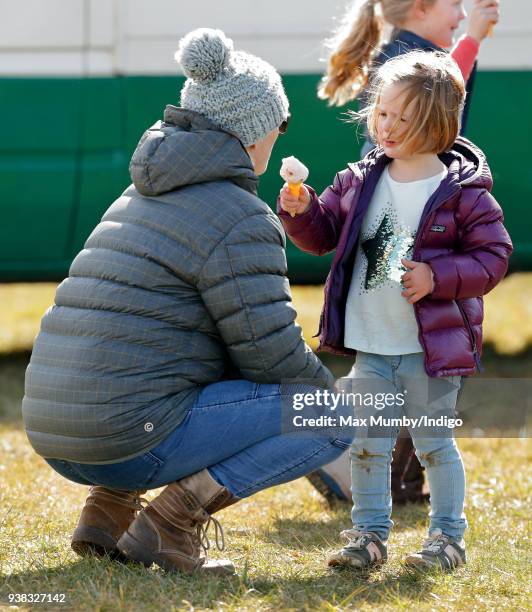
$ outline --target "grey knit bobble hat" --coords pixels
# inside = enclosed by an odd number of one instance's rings
[[[288,101],[278,72],[269,64],[263,60],[250,54],[233,50],[233,42],[220,30],[205,28],[200,28],[189,33],[181,40],[174,58],[180,63],[187,78],[181,93],[181,107],[200,113],[222,128],[235,134],[245,146],[256,143],[280,125],[288,117]]]

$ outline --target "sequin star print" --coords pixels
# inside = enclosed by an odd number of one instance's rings
[[[402,228],[398,233],[394,235],[390,243],[391,249],[389,260],[388,278],[401,284],[402,279],[401,278],[406,269],[401,262],[401,259],[406,258],[414,243],[414,237],[408,229]]]
[[[402,258],[406,257],[413,245],[415,233],[408,228],[398,224],[395,212],[388,203],[388,207],[373,236],[368,238],[370,232],[366,232],[366,236],[362,237],[361,248],[367,260],[367,267],[363,287],[367,292],[383,286],[391,281],[400,283],[405,269],[401,262]]]

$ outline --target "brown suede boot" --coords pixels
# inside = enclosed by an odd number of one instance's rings
[[[99,486],[92,486],[71,541],[71,547],[77,554],[83,557],[93,555],[103,556],[107,554],[115,560],[126,561],[116,547],[117,541],[142,508],[140,495],[147,491],[133,491],[114,490]]]
[[[221,551],[225,546],[221,524],[211,514],[239,501],[224,487],[214,480],[206,469],[167,486],[164,491],[142,510],[117,543],[117,547],[122,554],[129,559],[142,563],[147,567],[154,563],[168,571],[179,571],[189,574],[197,571],[221,574],[234,574],[234,566],[228,561],[207,561],[207,556],[201,556],[201,548],[206,554],[210,546],[206,533],[212,521],[215,527],[216,546]]]

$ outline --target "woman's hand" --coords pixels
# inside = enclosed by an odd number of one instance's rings
[[[290,191],[286,182],[280,192],[280,204],[282,209],[287,212],[293,217],[297,214],[299,215],[305,213],[309,208],[311,200],[310,194],[303,183],[300,187],[299,197],[295,197]]]
[[[467,31],[467,35],[475,39],[479,44],[489,35],[491,27],[499,21],[500,14],[499,9],[499,0],[475,0],[468,23]]]
[[[402,283],[405,290],[400,294],[411,304],[415,303],[433,291],[434,287],[433,275],[431,267],[427,264],[422,262],[417,262],[405,259],[401,259],[401,263],[409,270],[402,275]]]

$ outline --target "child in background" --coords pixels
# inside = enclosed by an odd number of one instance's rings
[[[344,18],[344,25],[332,42],[333,49],[328,62],[328,69],[320,84],[318,95],[335,105],[342,105],[360,96],[360,108],[368,104],[366,89],[370,74],[389,59],[416,49],[430,51],[447,49],[453,45],[455,32],[466,15],[462,0],[363,0],[356,2]],[[467,86],[467,97],[462,120],[462,134],[464,132],[475,72],[475,62],[481,42],[487,37],[499,18],[499,0],[475,0],[465,34],[459,38],[450,53],[459,66]],[[375,146],[366,135],[366,142],[362,149],[362,156]],[[388,25],[394,28],[388,41],[384,42]]]
[[[446,54],[415,51],[390,60],[379,68],[369,106],[365,110],[370,135],[380,144],[363,159],[337,174],[333,183],[319,198],[311,188],[302,184],[298,198],[291,195],[285,184],[280,194],[278,212],[289,238],[302,250],[319,256],[336,250],[325,290],[325,298],[320,327],[320,348],[339,354],[357,356],[350,376],[356,381],[375,380],[383,392],[402,392],[408,380],[416,379],[426,385],[428,401],[420,408],[428,415],[453,415],[461,377],[474,374],[480,366],[483,312],[482,297],[504,277],[513,245],[503,225],[502,210],[490,193],[493,181],[484,155],[474,144],[458,135],[465,93],[464,80],[454,61]],[[398,429],[381,438],[359,428],[352,447],[353,528],[342,532],[348,543],[329,559],[329,564],[361,568],[383,563],[387,558],[387,540],[391,527],[390,462]],[[429,535],[420,552],[408,556],[407,563],[449,569],[465,563],[464,516],[465,475],[461,456],[452,436],[428,437],[410,429],[418,458],[427,470],[431,499]],[[407,417],[420,407],[407,399],[404,408]],[[442,381],[450,387],[442,394],[435,389]]]

